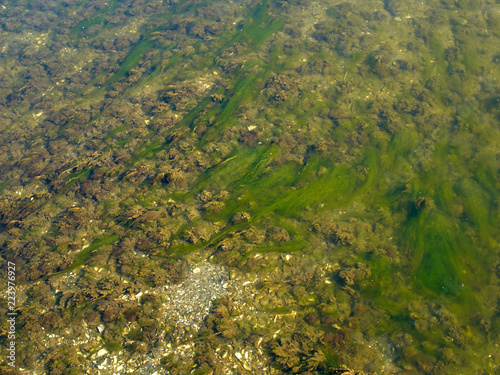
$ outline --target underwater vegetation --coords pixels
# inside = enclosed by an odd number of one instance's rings
[[[0,246],[2,282],[7,285],[6,261],[17,264],[17,372],[39,374],[130,373],[201,374],[337,374],[398,373],[413,374],[498,373],[500,360],[500,255],[499,55],[500,15],[496,1],[377,1],[247,0],[228,2],[202,0],[134,1],[5,1],[0,11]],[[8,347],[8,325],[0,321],[0,346]],[[0,359],[0,372],[8,370],[6,358]],[[0,312],[7,313],[7,301],[0,299]]]

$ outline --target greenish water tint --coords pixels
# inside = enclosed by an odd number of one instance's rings
[[[405,4],[344,2],[325,9],[321,3],[269,1],[244,3],[185,0],[152,4],[135,18],[126,13],[135,6],[113,1],[89,11],[81,21],[66,31],[52,52],[77,70],[66,74],[54,61],[35,66],[47,42],[42,35],[26,37],[27,46],[14,66],[34,68],[28,73],[39,80],[31,88],[24,82],[6,87],[2,105],[13,106],[11,116],[23,131],[40,126],[46,139],[37,134],[33,156],[13,165],[13,172],[0,185],[4,247],[10,253],[25,251],[25,240],[36,234],[38,244],[49,251],[67,252],[72,262],[67,268],[47,257],[46,267],[49,276],[68,273],[99,259],[101,250],[114,246],[105,268],[138,290],[157,285],[155,271],[165,280],[183,280],[180,268],[156,269],[165,259],[194,264],[204,256],[246,276],[247,270],[264,284],[268,275],[276,273],[278,290],[259,289],[249,306],[257,323],[238,332],[235,339],[214,320],[203,334],[217,342],[212,349],[264,341],[261,359],[283,372],[337,373],[337,367],[352,360],[357,369],[372,373],[397,366],[396,372],[455,373],[470,365],[472,374],[490,366],[500,333],[498,312],[498,248],[500,240],[499,169],[498,54],[491,52],[500,24],[497,8],[483,1],[442,1]],[[57,94],[62,103],[39,112],[45,102],[30,103],[23,90],[39,89],[45,98]],[[109,351],[126,350],[121,331],[103,342]],[[275,344],[289,341],[294,358],[279,362]],[[91,208],[80,217],[64,217],[74,205]],[[3,149],[11,160],[18,158],[14,141]],[[383,352],[388,363],[362,362]],[[134,110],[124,118],[116,108],[123,104]],[[208,320],[221,319],[225,309],[210,312]],[[208,373],[215,371],[207,363],[195,372]],[[139,328],[128,339],[144,341]],[[91,245],[75,253],[68,252],[84,242]],[[109,67],[94,66],[94,61],[109,62]],[[303,342],[312,345],[297,356]],[[79,304],[82,315],[87,308],[93,304]],[[120,21],[120,33],[110,17]],[[85,1],[75,9],[93,6]],[[26,186],[26,197],[16,186]],[[284,320],[287,329],[274,326]],[[31,135],[15,135],[27,141]]]

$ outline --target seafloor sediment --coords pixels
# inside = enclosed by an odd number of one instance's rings
[[[194,0],[141,1],[5,0],[0,7],[0,281],[7,287],[7,261],[16,264],[16,357],[13,369],[4,354],[9,344],[7,319],[0,320],[0,373],[21,374],[395,374],[497,374],[500,370],[500,259],[499,250],[500,90],[500,9],[496,0],[384,1],[245,0],[229,2]],[[0,298],[2,316],[9,310],[8,298]]]

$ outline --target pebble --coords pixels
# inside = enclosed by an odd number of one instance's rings
[[[208,314],[211,306],[214,299],[224,296],[228,293],[227,289],[230,285],[228,273],[225,269],[217,265],[204,262],[191,270],[183,283],[158,290],[158,293],[163,295],[170,302],[165,305],[163,315],[176,321],[178,326],[181,322],[186,328],[198,328]]]

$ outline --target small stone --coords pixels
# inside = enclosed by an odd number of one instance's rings
[[[245,212],[239,212],[232,218],[232,222],[235,224],[239,224],[247,221],[251,218],[249,214]]]

